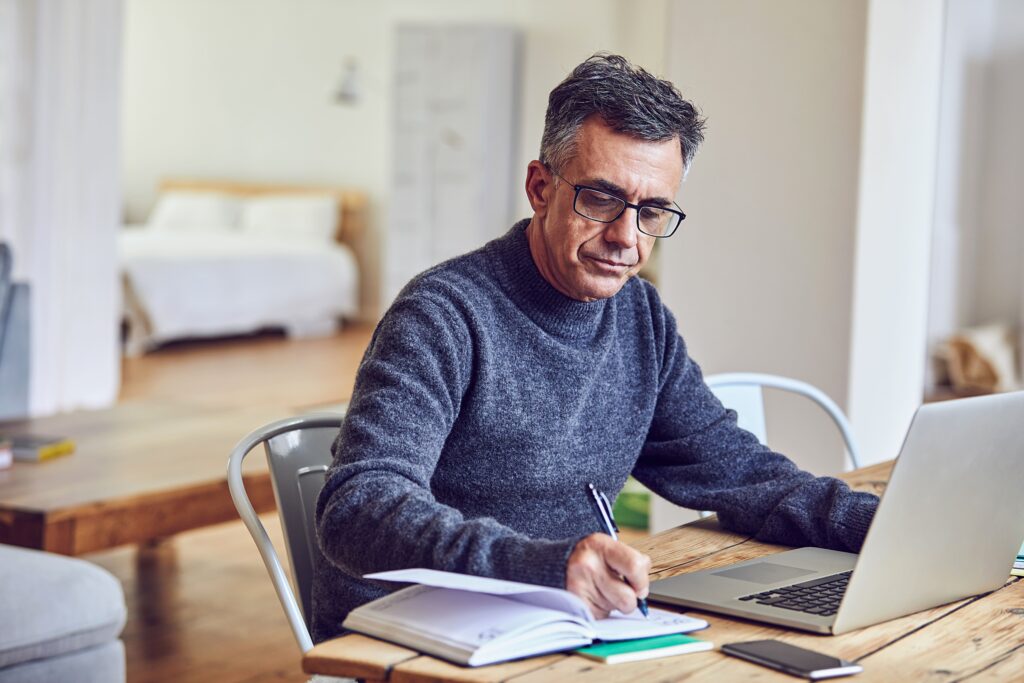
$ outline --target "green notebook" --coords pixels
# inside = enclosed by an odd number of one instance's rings
[[[712,642],[678,634],[624,641],[603,643],[576,650],[577,654],[610,664],[644,660],[710,650],[714,647]]]

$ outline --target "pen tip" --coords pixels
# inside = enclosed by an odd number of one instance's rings
[[[649,617],[649,609],[648,604],[646,599],[639,599],[638,604],[639,608],[644,617]]]

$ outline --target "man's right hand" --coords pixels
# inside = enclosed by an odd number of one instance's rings
[[[606,617],[613,609],[627,614],[637,609],[637,598],[645,598],[649,590],[648,574],[651,564],[649,557],[603,533],[596,533],[579,540],[567,562],[566,573],[566,589],[583,599],[597,619]]]

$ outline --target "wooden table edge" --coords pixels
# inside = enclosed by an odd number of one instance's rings
[[[69,555],[77,555],[155,539],[210,525],[239,519],[224,477],[162,489],[51,509],[42,509],[0,502],[0,542]],[[246,492],[257,513],[271,512],[276,508],[269,471],[243,475]]]
[[[425,656],[417,651],[378,639],[354,633],[349,633],[317,644],[302,656],[302,669],[305,674],[358,678],[374,681],[387,681],[393,667],[403,662]],[[341,652],[341,657],[332,651],[360,645],[377,651],[379,658],[377,662],[369,663],[364,660],[355,660]]]
[[[390,681],[393,670],[400,664],[408,664],[417,659],[448,664],[442,660],[385,641],[356,634],[348,634],[320,643],[302,657],[303,673],[339,676],[358,677],[376,681]],[[328,655],[332,645],[347,648],[355,637],[366,639],[377,645],[393,648],[401,658],[383,665],[374,665],[362,660],[355,660],[347,653],[343,652],[341,657]],[[847,481],[859,479],[873,480],[884,472],[883,481],[887,479],[894,461],[890,460],[870,465],[851,472],[842,473],[839,478]],[[699,557],[694,558],[660,569],[657,574],[683,567],[750,542],[761,543],[749,536],[724,548],[716,548]],[[528,671],[515,674],[508,681],[549,665],[548,661]],[[555,655],[564,659],[572,658],[585,659],[569,652]],[[487,667],[478,669],[466,667],[467,677],[473,670],[485,676]],[[954,609],[927,623],[931,625],[958,610]],[[790,548],[775,544],[762,544],[768,546],[777,546],[779,553]],[[880,651],[896,640],[870,653],[865,657]],[[695,520],[694,524],[709,524],[704,520]]]

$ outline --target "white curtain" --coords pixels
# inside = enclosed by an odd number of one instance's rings
[[[119,126],[123,0],[0,0],[0,238],[13,245],[16,278],[31,285],[30,412],[34,415],[109,405],[116,400],[119,383],[119,323],[120,301],[116,255],[116,235],[120,221]]]

